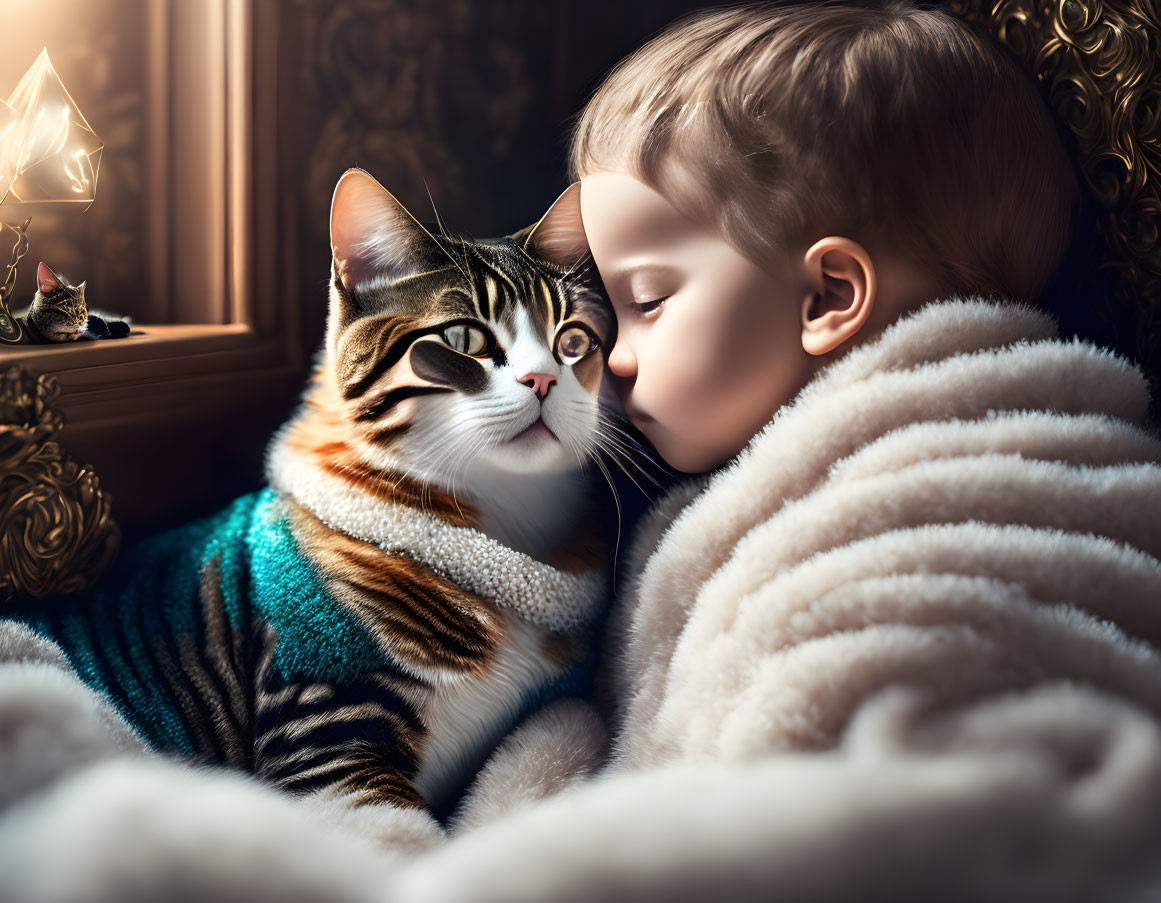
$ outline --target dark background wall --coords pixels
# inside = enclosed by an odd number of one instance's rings
[[[278,109],[282,154],[280,180],[286,191],[287,213],[281,225],[296,264],[290,290],[302,293],[300,334],[307,357],[318,348],[323,334],[329,254],[327,217],[332,190],[340,174],[352,164],[366,168],[421,220],[434,220],[428,189],[449,229],[480,238],[510,233],[537,219],[565,186],[568,124],[611,66],[674,18],[706,4],[655,0],[583,3],[572,0],[447,0],[431,4],[413,0],[293,0],[280,6]]]

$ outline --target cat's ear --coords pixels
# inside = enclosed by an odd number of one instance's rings
[[[432,236],[405,208],[397,199],[366,171],[354,167],[346,171],[337,183],[332,200],[330,219],[330,236],[335,274],[347,290],[374,280],[380,284],[388,284],[434,267],[440,259],[447,260],[447,255]]]
[[[39,264],[37,272],[37,279],[39,291],[43,294],[48,294],[59,289],[63,286],[55,274],[42,260]]]
[[[583,228],[580,209],[580,193],[581,183],[578,181],[569,186],[556,200],[541,219],[511,236],[531,256],[548,262],[565,269],[571,269],[590,252]]]

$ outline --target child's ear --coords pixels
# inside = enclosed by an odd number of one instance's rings
[[[330,236],[335,274],[348,291],[373,280],[388,284],[435,267],[447,255],[431,235],[393,195],[364,170],[353,168],[346,171],[337,183],[332,200],[330,219]]]
[[[511,236],[530,256],[546,261],[564,269],[571,269],[589,253],[588,243],[583,228],[580,211],[580,181],[569,186],[556,200],[538,222],[519,231]]]
[[[854,337],[866,323],[876,302],[877,282],[874,265],[868,252],[857,242],[841,236],[828,236],[816,242],[806,253],[804,259],[812,278],[811,293],[801,301],[802,347],[807,353],[816,356],[828,353]]]
[[[61,288],[61,284],[55,275],[42,260],[38,265],[37,278],[39,291],[43,294],[48,294]]]

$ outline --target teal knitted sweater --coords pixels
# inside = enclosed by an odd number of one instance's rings
[[[274,664],[283,680],[345,681],[371,669],[391,667],[391,663],[356,619],[335,602],[311,564],[303,557],[290,530],[282,500],[274,489],[267,488],[238,498],[216,514],[138,542],[125,551],[92,591],[33,602],[4,610],[4,617],[22,622],[55,640],[65,651],[73,667],[87,684],[107,695],[129,722],[156,748],[192,756],[200,753],[176,693],[160,670],[156,646],[170,650],[170,661],[181,661],[174,638],[188,633],[199,650],[208,642],[207,626],[200,610],[199,587],[213,562],[229,627],[242,638],[243,670],[250,674],[254,663],[253,628],[258,617],[274,626],[279,637]]]

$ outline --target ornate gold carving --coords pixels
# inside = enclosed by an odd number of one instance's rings
[[[5,230],[12,230],[17,234],[11,254],[11,258],[6,267],[4,282],[0,286],[0,343],[16,344],[21,341],[24,335],[22,324],[11,314],[9,302],[15,285],[18,264],[28,249],[27,230],[31,221],[30,217],[20,226],[9,224],[0,224],[0,234]]]
[[[79,591],[92,585],[114,558],[120,542],[120,530],[110,516],[111,496],[102,492],[93,470],[74,462],[53,438],[64,425],[64,415],[52,405],[61,390],[56,378],[36,375],[16,364],[0,374],[0,605],[16,597],[36,598]]]
[[[1115,270],[1115,296],[1109,300],[1119,316],[1132,316],[1138,324],[1138,350],[1155,369],[1158,363],[1145,356],[1161,352],[1161,28],[1156,3],[1149,0],[1119,2],[1096,0],[953,0],[948,11],[989,32],[1021,59],[1044,87],[1060,120],[1074,134],[1084,182],[1100,205],[1096,229],[1105,247],[1099,270]]]

